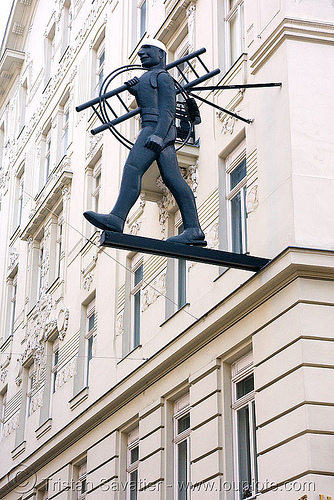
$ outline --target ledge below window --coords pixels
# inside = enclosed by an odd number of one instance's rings
[[[35,430],[35,435],[37,439],[39,439],[47,432],[51,429],[52,425],[52,418],[49,418],[41,425]]]
[[[69,399],[70,409],[73,410],[80,404],[88,398],[89,392],[89,388],[90,387],[86,386],[75,396],[70,400]]]
[[[26,441],[22,441],[18,446],[11,451],[11,455],[13,460],[17,458],[20,454],[24,452],[26,448]]]

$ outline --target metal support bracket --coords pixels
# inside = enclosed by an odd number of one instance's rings
[[[192,246],[171,242],[150,238],[109,231],[103,231],[100,241],[101,246],[157,255],[203,263],[214,265],[234,268],[256,272],[269,263],[269,259],[251,256],[246,254],[241,254]]]

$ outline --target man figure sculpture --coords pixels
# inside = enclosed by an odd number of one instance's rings
[[[205,236],[200,227],[194,195],[191,189],[183,178],[179,168],[174,144],[176,139],[175,113],[176,105],[176,96],[173,79],[165,69],[166,61],[166,48],[163,43],[157,40],[151,39],[145,41],[138,53],[143,67],[148,70],[139,78],[134,78],[126,83],[131,94],[135,96],[137,103],[141,110],[141,131],[127,158],[124,168],[119,195],[114,207],[109,214],[101,214],[90,211],[84,213],[85,218],[96,227],[109,231],[122,232],[128,213],[140,195],[142,176],[156,159],[163,181],[174,197],[179,207],[182,217],[184,230],[180,235],[168,238],[168,241],[190,245],[206,246]]]

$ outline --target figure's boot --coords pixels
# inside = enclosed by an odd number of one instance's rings
[[[118,232],[123,232],[125,220],[118,216],[112,213],[108,214],[102,214],[91,211],[86,211],[83,215],[88,221],[96,227],[103,230]]]
[[[205,246],[208,244],[205,240],[205,235],[203,231],[202,231],[200,227],[192,227],[186,229],[179,235],[171,237],[166,240],[168,242],[178,243],[182,244],[198,246]]]

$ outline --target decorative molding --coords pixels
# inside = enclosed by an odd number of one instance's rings
[[[89,142],[89,146],[88,150],[86,154],[86,159],[93,158],[97,152],[98,148],[104,134],[100,134],[94,135],[90,132],[88,134]]]
[[[58,332],[58,337],[60,340],[64,340],[68,328],[69,318],[69,310],[66,306],[62,306],[58,313],[58,316],[56,320],[56,324]]]
[[[10,247],[9,250],[9,261],[7,269],[8,273],[11,273],[14,269],[18,262],[19,254],[15,247]]]
[[[251,212],[255,211],[259,204],[258,191],[258,185],[254,184],[251,188],[250,190],[247,190],[246,199],[246,209],[248,214],[253,213]]]
[[[156,279],[145,287],[142,292],[142,311],[144,311],[157,300],[157,298],[166,293],[166,272],[161,273]]]
[[[40,390],[31,397],[29,413],[29,415],[31,415],[37,411],[43,404],[43,398],[44,390],[43,388]]]
[[[218,229],[219,225],[217,220],[217,222],[215,222],[205,230],[205,234],[207,243],[207,248],[214,249],[218,249],[219,243],[219,238]]]
[[[61,368],[57,374],[55,385],[55,389],[56,391],[68,382],[77,372],[77,357],[75,357],[67,363],[63,368]]]
[[[86,275],[83,281],[83,289],[87,291],[90,291],[91,285],[93,281],[94,277],[95,276],[91,273],[90,273]]]
[[[16,414],[11,417],[8,421],[3,424],[3,430],[2,439],[0,440],[4,439],[17,429],[19,426],[19,412],[16,413]]]
[[[186,14],[188,22],[188,30],[189,48],[189,52],[193,52],[194,51],[195,43],[195,17],[196,5],[192,2],[188,8],[187,7]]]
[[[115,333],[116,336],[122,335],[124,331],[124,312],[119,313],[116,318]]]

